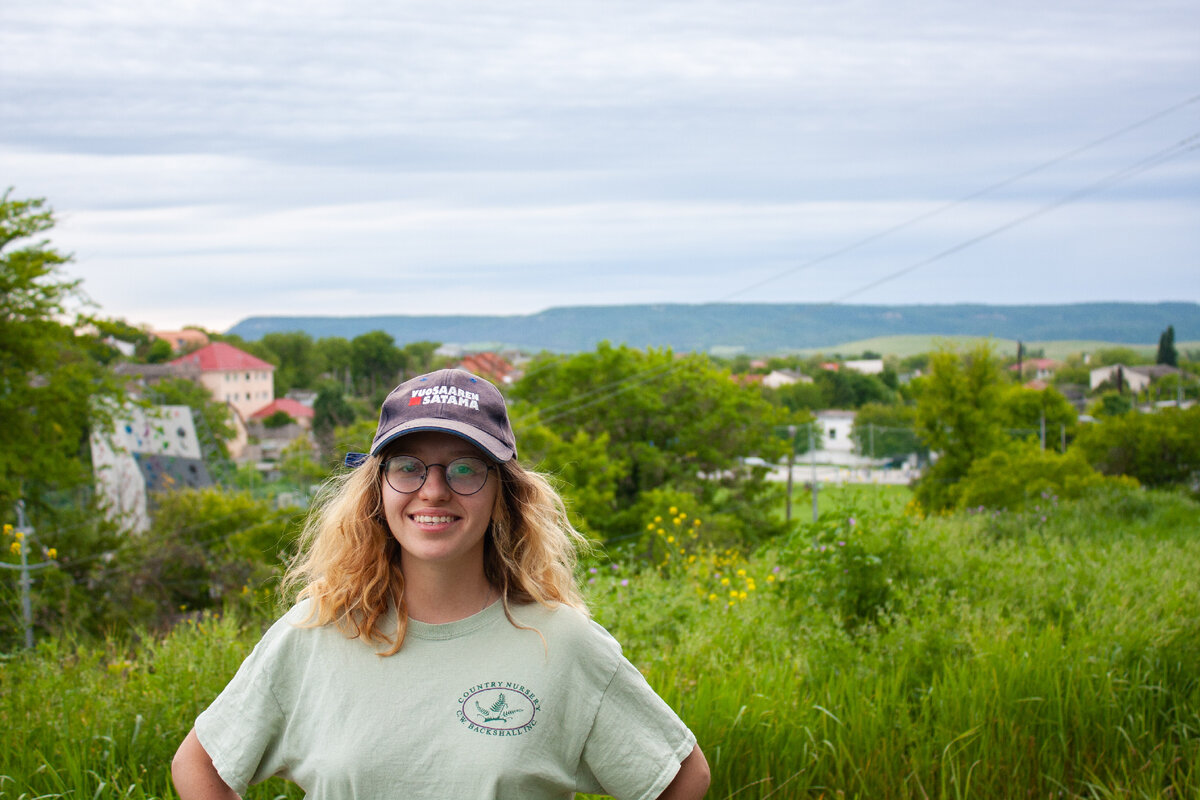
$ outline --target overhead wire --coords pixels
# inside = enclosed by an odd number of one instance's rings
[[[787,269],[736,290],[712,302],[723,302],[782,278],[836,258],[932,218],[1026,178],[1044,171],[1054,166],[1158,120],[1192,104],[1200,102],[1200,93],[1089,142],[1020,172],[1010,177],[977,190],[891,227]]]
[[[839,303],[950,256],[1067,205],[1082,199],[1142,173],[1170,160],[1200,147],[1196,142],[1200,137],[1198,132],[1158,152],[1107,176],[1081,189],[1074,191],[1038,208],[926,258],[862,285],[829,301],[834,304]]]
[[[1045,170],[1200,101],[1198,94],[1020,172],[892,227],[727,294],[712,302],[722,302],[773,281],[848,253]],[[1073,192],[982,234],[970,238],[938,253],[881,278],[870,281],[828,302],[836,304],[977,244],[1075,201],[1137,175],[1196,148],[1192,143],[1198,136],[1193,135],[1077,191]],[[681,364],[675,364],[658,374],[642,380],[658,368],[653,368],[595,388],[575,399],[544,409],[537,409],[521,418],[520,423],[534,421],[552,421],[616,395],[625,389],[620,387],[627,382],[634,386],[664,377],[679,368]],[[548,417],[544,413],[572,407]]]

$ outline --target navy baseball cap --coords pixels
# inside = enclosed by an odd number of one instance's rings
[[[461,369],[445,369],[410,379],[393,389],[382,405],[378,427],[370,449],[370,456],[378,455],[392,442],[403,435],[423,431],[441,431],[461,437],[487,453],[499,463],[506,462],[516,457],[515,438],[509,421],[504,397],[495,386],[486,380]],[[346,456],[346,466],[356,466],[366,459],[365,454],[351,453]]]

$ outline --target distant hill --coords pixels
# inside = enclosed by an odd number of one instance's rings
[[[250,341],[272,332],[303,331],[318,339],[333,336],[349,338],[378,329],[391,334],[398,344],[426,340],[476,347],[573,352],[592,350],[601,340],[638,347],[670,347],[678,351],[773,353],[836,347],[845,342],[895,336],[977,336],[1027,341],[1090,340],[1127,344],[1154,344],[1168,325],[1174,325],[1177,342],[1200,338],[1200,303],[1086,303],[1062,305],[955,305],[681,304],[559,307],[528,315],[496,316],[250,317],[228,331]]]

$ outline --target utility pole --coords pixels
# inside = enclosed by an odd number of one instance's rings
[[[18,543],[21,562],[19,566],[0,562],[0,567],[20,571],[19,583],[21,595],[22,617],[24,632],[24,644],[27,649],[32,649],[33,641],[31,591],[32,582],[31,571],[51,566],[54,562],[50,561],[32,565],[28,563],[29,544],[33,531],[27,527],[23,500],[18,500],[16,504],[17,524],[15,531],[18,535]]]
[[[792,517],[793,468],[794,465],[796,444],[796,425],[788,425],[787,428],[790,441],[790,448],[788,458],[787,485],[786,520],[790,524]]]
[[[808,423],[808,432],[811,472],[812,500],[812,521],[815,523],[818,519],[818,486],[815,457],[815,447],[814,426],[815,422]]]
[[[1040,417],[1040,449],[1044,451],[1046,446],[1046,421],[1044,408]]]

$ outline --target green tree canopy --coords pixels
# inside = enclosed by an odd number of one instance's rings
[[[326,371],[326,360],[309,334],[301,331],[264,334],[259,343],[275,357],[271,360],[277,367],[274,376],[275,397],[282,397],[292,388],[313,389],[320,377]]]
[[[1161,335],[1158,345],[1155,362],[1157,364],[1163,364],[1171,366],[1178,366],[1178,354],[1175,345],[1175,334],[1173,325],[1169,325]]]
[[[1059,441],[1062,436],[1073,438],[1078,416],[1074,407],[1061,393],[1052,388],[1037,390],[1014,384],[1004,388],[1000,400],[1004,416],[1004,425],[1011,435],[1027,438],[1038,437],[1044,420],[1047,441]]]
[[[393,337],[380,329],[356,336],[351,342],[351,366],[354,379],[360,393],[370,395],[381,390],[390,390],[397,382],[398,376],[405,362],[405,356],[396,345]]]
[[[525,432],[538,425],[550,429],[562,443],[548,442],[545,453],[563,464],[573,443],[591,456],[593,444],[607,440],[607,449],[615,463],[603,481],[589,483],[589,508],[606,502],[620,509],[633,508],[642,493],[667,485],[709,496],[726,476],[733,487],[750,474],[739,458],[756,454],[773,461],[781,455],[786,442],[775,433],[789,418],[786,410],[768,403],[757,388],[741,386],[703,355],[677,356],[669,350],[639,350],[602,343],[596,351],[565,357],[546,356],[535,360],[511,391],[514,398],[513,419],[519,443]],[[623,524],[616,518],[603,521],[604,526]],[[597,528],[602,522],[589,520]]]
[[[41,505],[47,492],[90,480],[90,463],[86,453],[86,437],[92,426],[106,419],[106,405],[95,401],[101,397],[119,395],[118,386],[98,362],[88,356],[87,342],[60,320],[71,317],[71,305],[85,303],[77,281],[65,278],[60,268],[71,260],[35,237],[53,227],[55,218],[42,199],[13,200],[9,190],[0,197],[0,420],[0,505],[8,507],[22,495],[33,508]]]
[[[1095,468],[1107,475],[1127,475],[1147,486],[1184,486],[1195,491],[1200,484],[1200,405],[1184,410],[1168,408],[1152,413],[1129,413],[1105,418],[1099,422],[1082,427],[1075,444]]]
[[[916,410],[914,406],[868,403],[859,408],[855,417],[852,434],[860,453],[876,458],[891,458],[913,454],[927,454],[927,449],[916,433]]]
[[[918,392],[916,424],[919,435],[928,447],[937,454],[937,461],[923,474],[916,487],[916,499],[926,510],[940,510],[957,505],[959,490],[956,484],[964,478],[975,461],[1001,446],[1006,441],[1002,392],[1006,382],[999,362],[990,346],[984,342],[962,356],[955,352],[943,350],[931,356],[929,375],[922,379]]]

